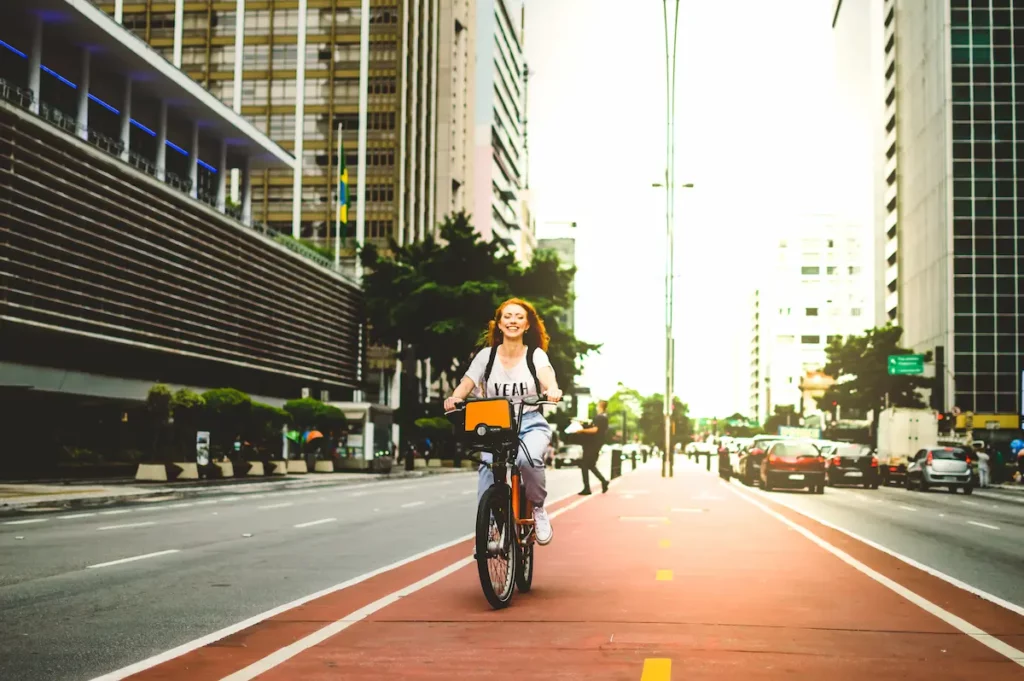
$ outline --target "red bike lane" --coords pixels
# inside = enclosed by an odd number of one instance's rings
[[[131,678],[162,679],[438,679],[737,679],[830,678],[841,679],[1024,679],[1024,660],[1011,660],[1024,645],[1024,619],[941,581],[921,582],[921,572],[864,545],[841,547],[854,563],[881,576],[873,578],[759,507],[705,473],[681,466],[674,479],[662,479],[656,469],[646,469],[620,479],[609,494],[595,497],[555,518],[553,543],[538,549],[533,592],[516,595],[509,609],[492,611],[481,594],[475,564],[450,567],[467,556],[465,543],[350,588],[316,600],[227,639],[185,655]],[[883,583],[887,577],[912,590],[921,585],[924,590],[916,602]],[[835,542],[809,521],[791,519],[829,542]],[[425,578],[430,582],[397,598],[393,592]]]

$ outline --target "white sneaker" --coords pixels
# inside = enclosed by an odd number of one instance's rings
[[[542,507],[534,509],[534,525],[537,542],[542,545],[547,545],[551,540],[553,536],[553,532],[549,518],[545,509]]]

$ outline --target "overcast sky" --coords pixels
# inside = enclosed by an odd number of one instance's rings
[[[829,0],[699,2],[683,0],[680,20],[677,77],[677,182],[694,182],[695,189],[679,191],[676,202],[676,273],[677,392],[696,415],[724,415],[748,411],[750,299],[756,281],[758,248],[782,230],[790,215],[831,211],[842,170],[830,135],[833,74]],[[544,221],[578,221],[576,335],[605,347],[587,362],[583,382],[599,397],[609,395],[620,381],[647,394],[664,390],[664,301],[665,241],[664,192],[650,187],[663,179],[665,164],[665,57],[661,0],[527,0],[526,49],[530,69],[529,98],[530,177],[540,236],[563,235],[567,227],[545,226]]]

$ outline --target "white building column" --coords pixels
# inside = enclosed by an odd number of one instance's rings
[[[413,123],[419,131],[418,144],[415,159],[418,177],[415,206],[415,241],[424,241],[425,231],[427,186],[426,181],[429,164],[427,157],[427,139],[429,132],[426,126],[429,106],[427,85],[430,72],[430,48],[431,36],[430,3],[424,2],[420,26],[423,37],[420,41],[420,52],[416,60],[423,72],[418,81],[420,102],[417,117]]]
[[[115,0],[114,5],[114,19],[118,24],[123,23],[123,8],[124,0]]]
[[[397,216],[396,227],[394,235],[399,246],[405,245],[405,231],[404,227],[405,211],[406,167],[406,127],[408,104],[408,77],[401,78],[398,130],[399,146],[397,157],[397,162],[399,169],[397,196]],[[410,24],[408,5],[409,0],[402,0],[401,64],[406,64],[408,60]]]
[[[252,202],[251,171],[249,165],[249,160],[247,157],[240,168],[241,180],[241,197],[242,219],[243,225],[252,226]]]
[[[222,139],[219,144],[219,156],[217,170],[216,207],[219,212],[224,212],[226,207],[226,192],[227,184],[226,180],[229,173],[227,166],[227,143]]]
[[[188,176],[191,184],[190,195],[193,199],[198,197],[198,168],[199,146],[199,128],[197,122],[192,122],[191,129],[191,140],[188,159]]]
[[[304,101],[307,33],[306,28],[307,0],[298,0],[298,17],[296,88],[295,122],[294,141],[294,155],[296,159],[296,166],[293,177],[292,237],[298,239],[301,233],[302,194],[304,139]]]
[[[130,147],[130,126],[132,103],[132,82],[130,77],[125,77],[124,94],[120,114],[120,141],[123,146],[121,158],[127,161],[129,157]]]
[[[160,101],[158,108],[158,119],[156,133],[156,153],[155,157],[156,173],[157,179],[162,181],[166,179],[167,119],[167,107],[166,102]]]
[[[182,61],[183,24],[184,4],[184,0],[175,0],[173,37],[172,60],[173,65],[180,69]]]
[[[236,114],[241,113],[245,25],[245,0],[236,0],[235,45],[233,80],[233,94],[232,107]],[[230,188],[231,198],[234,203],[239,203],[240,177],[239,169],[233,168],[231,172],[231,184]]]
[[[90,84],[90,53],[87,48],[83,48],[81,52],[81,72],[77,89],[78,98],[76,119],[78,136],[84,140],[88,140],[88,122],[89,101],[88,97]]]
[[[33,93],[33,100],[30,107],[31,113],[39,114],[40,93],[41,55],[43,44],[43,21],[37,14],[34,19],[31,42],[28,59],[28,87]]]

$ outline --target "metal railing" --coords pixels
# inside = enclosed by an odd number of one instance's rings
[[[34,92],[31,89],[18,87],[0,78],[0,98],[24,109],[29,109],[35,100]]]
[[[84,140],[107,154],[123,160],[132,167],[148,175],[158,178],[160,169],[154,162],[129,148],[125,161],[125,147],[123,143],[93,129],[79,125],[76,117],[41,100],[37,116],[65,132],[81,139],[84,131]],[[333,272],[340,272],[341,268],[335,266],[333,260],[324,256],[294,239],[289,235],[277,231],[260,222],[253,221],[247,227],[274,240],[295,253]],[[31,89],[21,88],[0,78],[0,98],[27,111],[35,101],[35,94]],[[194,183],[189,179],[165,170],[163,183],[186,194],[190,194]],[[216,192],[202,186],[197,192],[198,200],[216,209]],[[226,206],[223,213],[244,225],[241,206]]]

